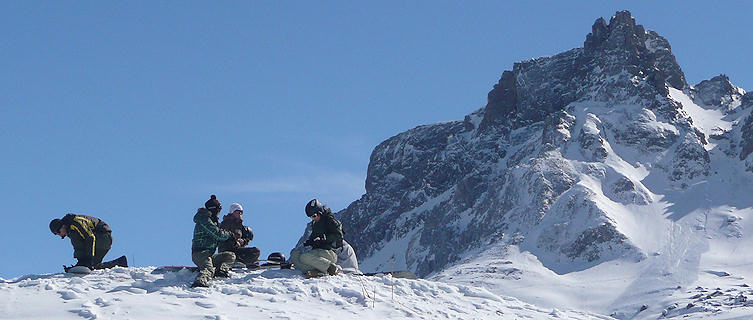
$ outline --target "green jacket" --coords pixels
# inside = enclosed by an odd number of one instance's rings
[[[343,235],[341,224],[333,215],[332,210],[328,209],[322,214],[322,216],[318,222],[312,222],[312,232],[308,239],[312,241],[317,238],[323,238],[325,241],[320,245],[314,248],[332,250],[342,245]]]
[[[230,232],[220,229],[218,222],[213,219],[210,211],[204,208],[199,208],[193,219],[196,224],[194,230],[192,242],[192,251],[216,250],[219,243],[227,240],[232,237]]]
[[[78,259],[80,264],[90,266],[97,250],[97,236],[101,236],[107,233],[111,233],[111,229],[107,223],[100,219],[94,217],[83,215],[67,214],[62,220],[63,224],[68,227],[68,236],[74,248],[74,258]]]

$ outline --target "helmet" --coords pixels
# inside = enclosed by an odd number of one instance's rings
[[[270,254],[269,255],[267,259],[269,261],[271,261],[281,263],[282,263],[286,262],[286,258],[283,253],[278,252],[274,252]]]
[[[316,199],[312,199],[312,200],[308,202],[305,208],[306,215],[310,217],[316,214],[320,214],[324,212],[324,206]]]
[[[51,232],[56,235],[60,229],[62,227],[63,223],[61,219],[54,219],[50,222],[49,227]]]

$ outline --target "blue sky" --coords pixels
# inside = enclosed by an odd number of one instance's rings
[[[514,62],[557,53],[581,46],[594,20],[622,9],[631,10],[637,22],[667,38],[691,85],[723,73],[739,86],[753,91],[753,65],[749,61],[753,35],[752,2],[712,2],[537,2],[426,1],[362,3],[325,1],[309,2],[139,2],[117,3],[87,2],[5,2],[0,2],[0,162],[4,228],[0,234],[6,263],[0,264],[0,278],[61,271],[61,265],[74,263],[69,241],[54,237],[47,228],[50,220],[72,211],[102,218],[113,227],[114,244],[108,259],[124,254],[136,265],[189,264],[193,213],[214,193],[227,209],[233,201],[246,207],[245,222],[253,228],[263,256],[274,251],[289,252],[308,222],[302,207],[313,197],[339,211],[366,192],[363,187],[371,149],[385,139],[419,125],[460,119],[485,104],[488,91]]]

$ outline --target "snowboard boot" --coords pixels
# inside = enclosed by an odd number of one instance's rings
[[[228,271],[218,268],[215,270],[214,277],[217,278],[230,278],[229,272]]]
[[[128,267],[127,259],[126,256],[122,256],[112,261],[103,262],[97,265],[94,269],[107,269],[112,268],[117,266],[124,267]]]
[[[116,266],[124,267],[128,267],[127,257],[124,255],[118,258],[113,261],[114,262]]]
[[[327,270],[327,274],[331,276],[332,276],[336,275],[340,273],[341,269],[338,265],[334,264],[332,264]]]
[[[325,275],[325,274],[317,270],[310,270],[305,273],[305,278],[308,279],[321,277]]]

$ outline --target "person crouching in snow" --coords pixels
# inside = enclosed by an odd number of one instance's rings
[[[115,260],[102,263],[104,256],[110,251],[112,244],[112,231],[109,225],[102,220],[91,216],[71,214],[67,214],[61,219],[54,219],[50,222],[49,226],[52,233],[59,236],[63,239],[68,236],[74,248],[74,257],[78,261],[75,266],[84,266],[90,269],[100,269],[111,268],[117,266],[128,267],[126,256],[122,256]],[[69,267],[63,266],[66,273],[73,266]]]
[[[294,268],[305,274],[307,278],[320,276],[325,274],[334,275],[338,274],[342,269],[336,264],[337,258],[336,248],[342,247],[343,235],[340,222],[334,218],[331,209],[325,207],[318,200],[314,199],[307,203],[305,210],[306,214],[312,219],[312,233],[303,245],[313,247],[311,251],[305,252],[295,251],[291,254],[291,258]]]
[[[192,242],[192,260],[199,268],[199,273],[191,287],[208,287],[210,282],[213,277],[229,277],[229,271],[236,258],[234,252],[223,252],[215,254],[218,244],[232,238],[232,234],[228,231],[220,229],[218,221],[218,215],[222,207],[215,195],[211,195],[210,200],[207,201],[204,208],[199,208],[193,219],[196,224],[194,230]]]
[[[233,203],[230,207],[229,213],[223,217],[220,228],[228,231],[233,234],[233,238],[227,240],[219,244],[219,252],[233,252],[236,256],[236,260],[242,263],[248,268],[258,267],[259,263],[258,259],[260,255],[260,250],[255,247],[245,247],[253,238],[253,232],[250,227],[243,225],[243,207],[237,203]]]

